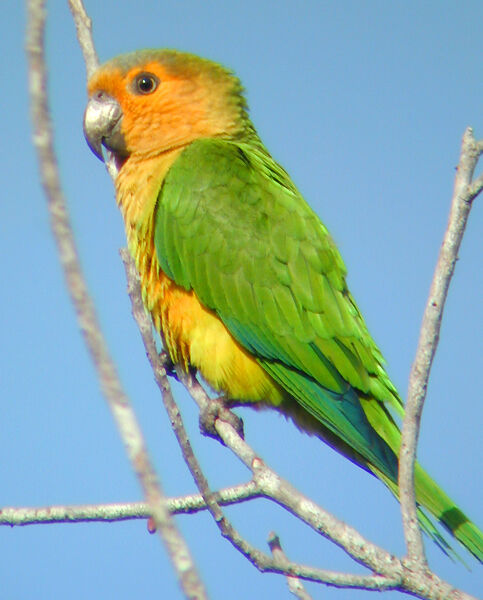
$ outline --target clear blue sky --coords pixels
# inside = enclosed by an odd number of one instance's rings
[[[483,138],[483,79],[481,75],[483,3],[476,1],[297,1],[195,2],[86,0],[101,59],[142,47],[173,47],[197,53],[231,66],[245,83],[253,120],[271,153],[286,169],[334,235],[349,268],[349,284],[387,361],[389,372],[403,396],[434,264],[446,222],[462,131],[469,125]],[[54,248],[30,139],[24,48],[25,10],[21,2],[8,2],[4,8],[1,126],[2,133],[0,251],[2,282],[0,302],[2,416],[0,422],[0,506],[127,501],[142,498],[101,395],[68,300]],[[138,414],[167,492],[176,495],[194,490],[169,427],[131,315],[118,250],[125,240],[109,177],[84,143],[81,121],[86,98],[83,64],[66,4],[49,2],[48,44],[51,96],[61,173],[84,270],[97,305],[104,332]],[[145,522],[0,528],[0,577],[2,598],[21,600],[35,598],[180,598],[180,593],[157,537],[146,534]],[[469,515],[482,526],[481,362],[482,316],[482,197],[474,208],[450,293],[424,414],[420,448],[420,460]],[[396,553],[404,552],[398,506],[384,486],[272,412],[241,411],[248,440],[272,466],[308,495],[378,544]],[[222,540],[207,515],[178,517],[213,599],[290,598],[283,577],[260,574]],[[264,550],[270,529],[278,532],[289,558],[318,566],[355,572],[363,570],[280,509],[260,501],[227,510],[237,527]],[[227,450],[199,435],[197,414],[189,398],[175,387],[193,441],[213,487],[245,481],[250,475]],[[442,577],[476,595],[482,588],[481,568],[466,555],[472,571],[453,563],[428,542],[429,563]],[[307,585],[315,599],[369,598],[369,593],[342,591]]]

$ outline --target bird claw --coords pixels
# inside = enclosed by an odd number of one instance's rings
[[[167,375],[179,381],[175,368],[175,364],[174,363],[167,352],[163,350],[163,351],[158,354],[160,358]]]
[[[211,437],[219,441],[224,445],[223,441],[220,437],[216,429],[215,424],[216,420],[219,419],[231,425],[242,439],[244,439],[244,435],[243,420],[231,411],[226,405],[222,397],[218,397],[210,400],[204,408],[200,410],[199,424],[200,430],[203,435]]]

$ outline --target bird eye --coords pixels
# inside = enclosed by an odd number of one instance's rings
[[[141,73],[135,78],[134,83],[134,89],[138,94],[142,94],[144,95],[149,94],[155,91],[159,83],[158,78],[152,74],[148,73]]]

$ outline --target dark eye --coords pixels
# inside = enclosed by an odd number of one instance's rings
[[[158,78],[154,75],[150,73],[142,73],[137,75],[134,81],[134,91],[140,94],[146,95],[154,92],[157,87],[159,83]]]

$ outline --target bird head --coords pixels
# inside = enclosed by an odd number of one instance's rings
[[[99,67],[88,82],[88,101],[84,116],[84,133],[88,144],[95,155],[103,161],[103,147],[113,154],[119,167],[132,155],[149,157],[181,147],[199,138],[208,137],[236,138],[242,136],[249,123],[240,82],[231,72],[218,64],[193,55],[172,50],[143,50],[116,57]]]

